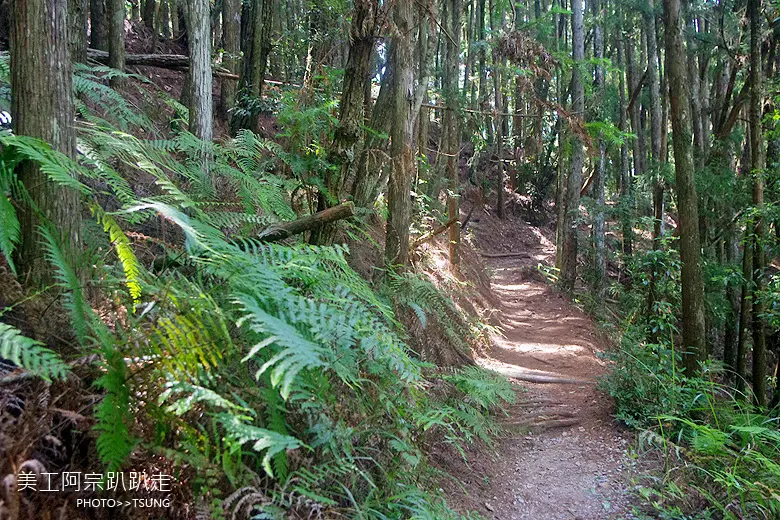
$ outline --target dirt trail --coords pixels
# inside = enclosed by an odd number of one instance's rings
[[[610,416],[611,400],[596,389],[595,381],[604,371],[603,363],[595,354],[605,347],[591,320],[545,283],[536,269],[537,263],[550,263],[554,257],[553,245],[535,228],[514,229],[518,240],[504,241],[529,253],[529,258],[490,258],[487,265],[492,272],[492,288],[501,303],[503,337],[495,337],[495,348],[479,363],[508,376],[542,375],[566,379],[569,383],[521,383],[526,390],[503,421],[512,433],[497,443],[493,456],[471,456],[468,464],[450,461],[447,470],[461,481],[462,486],[445,484],[448,500],[461,510],[475,510],[485,517],[504,520],[593,519],[625,518],[630,509],[632,461],[627,453],[630,435],[622,430]],[[495,245],[485,240],[477,242],[484,250]]]

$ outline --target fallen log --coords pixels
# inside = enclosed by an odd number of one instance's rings
[[[189,57],[185,55],[173,54],[126,54],[125,59],[126,66],[147,66],[161,68],[169,70],[188,70],[189,66]],[[88,59],[102,64],[107,65],[109,56],[108,52],[96,49],[88,49],[87,54]],[[239,76],[221,67],[214,66],[212,70],[213,75],[225,78],[238,80]]]
[[[259,241],[271,242],[283,240],[291,236],[308,231],[318,226],[350,217],[354,215],[354,206],[353,202],[349,201],[301,218],[293,221],[274,224],[262,231],[258,236]]]
[[[424,234],[417,239],[412,242],[410,249],[416,249],[420,245],[426,242],[445,231],[456,222],[458,221],[458,217],[454,217],[448,221],[432,231],[428,233]]]
[[[447,230],[458,221],[458,217],[454,217],[449,220],[432,231],[421,236],[412,242],[410,246],[411,251],[415,249],[419,246]],[[476,205],[475,203],[471,208],[464,221],[459,223],[462,231],[464,230],[470,219]]]

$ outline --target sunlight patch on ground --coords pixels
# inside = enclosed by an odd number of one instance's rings
[[[513,341],[503,338],[495,338],[494,340],[497,346],[504,350],[515,352],[526,353],[535,352],[553,354],[560,354],[568,356],[575,355],[582,353],[589,353],[590,349],[582,345],[568,344],[543,343],[535,342],[519,342]]]

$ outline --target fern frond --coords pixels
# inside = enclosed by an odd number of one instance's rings
[[[286,450],[293,450],[306,446],[294,437],[251,425],[244,422],[236,415],[223,413],[218,416],[219,421],[224,427],[227,433],[236,443],[243,444],[253,441],[252,448],[259,453],[264,453],[262,465],[268,476],[275,477],[270,462],[274,456]]]
[[[50,225],[40,227],[39,231],[43,239],[47,259],[55,270],[55,277],[63,288],[67,290],[66,297],[66,305],[70,311],[72,325],[79,341],[82,345],[86,344],[89,328],[88,321],[92,312],[87,303],[80,280],[77,274],[52,231]]]
[[[19,330],[9,325],[0,322],[0,358],[7,359],[24,369],[48,381],[55,379],[62,379],[66,376],[70,369],[55,352],[45,347],[43,343],[24,336]]]
[[[13,273],[16,274],[16,269],[13,260],[13,253],[21,238],[21,226],[16,214],[16,211],[11,201],[6,194],[7,190],[0,186],[0,218],[0,249]]]
[[[236,404],[212,390],[202,386],[180,381],[171,381],[166,384],[166,388],[158,399],[158,404],[164,404],[172,395],[179,394],[185,394],[185,397],[176,400],[167,406],[166,410],[178,416],[183,415],[193,409],[197,404],[202,403],[218,408],[230,410],[234,412],[249,412],[246,408]]]
[[[137,442],[130,432],[130,426],[133,420],[130,408],[130,386],[127,380],[127,367],[123,356],[107,328],[101,322],[96,331],[99,342],[103,349],[105,373],[94,383],[99,387],[105,390],[106,394],[96,408],[95,415],[97,422],[94,428],[100,434],[96,442],[96,446],[100,459],[107,467],[107,471],[116,471],[120,469],[133,450]]]
[[[263,349],[273,344],[280,346],[278,351],[260,367],[257,373],[258,377],[267,371],[271,370],[270,381],[274,387],[280,386],[281,395],[286,399],[290,393],[293,382],[298,374],[303,370],[308,370],[327,366],[325,359],[328,355],[328,351],[305,337],[294,327],[290,323],[269,314],[262,309],[254,297],[244,294],[239,294],[236,298],[236,303],[242,306],[246,312],[245,316],[239,321],[238,326],[248,323],[251,330],[265,338],[254,346],[244,361],[252,358]]]
[[[91,189],[79,181],[76,176],[86,173],[84,168],[61,152],[54,150],[47,142],[31,137],[0,133],[0,143],[4,146],[12,148],[24,158],[38,163],[40,170],[58,185],[72,189],[84,194],[91,194]]]
[[[104,231],[108,233],[124,271],[126,279],[126,285],[135,306],[139,303],[142,292],[141,279],[143,268],[134,253],[127,236],[112,216],[104,212],[102,208],[93,204],[91,207],[93,214],[98,222],[103,226]]]

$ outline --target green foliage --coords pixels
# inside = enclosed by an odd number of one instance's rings
[[[653,518],[696,519],[719,518],[773,518],[780,514],[780,474],[777,421],[757,411],[731,389],[716,383],[723,375],[717,363],[710,361],[704,364],[700,375],[689,377],[681,372],[681,354],[678,339],[680,262],[676,252],[665,243],[665,249],[636,253],[631,267],[635,290],[621,294],[625,318],[620,346],[604,355],[610,360],[612,369],[600,384],[615,400],[617,418],[641,430],[640,443],[641,448],[661,450],[665,459],[664,475],[649,487],[639,490],[647,507],[638,515],[642,519],[651,507]],[[708,264],[704,270],[710,293],[721,294],[726,285],[739,286],[744,282],[737,266]],[[710,295],[707,302],[709,315],[715,320],[729,320],[727,302]]]
[[[388,276],[388,288],[398,305],[406,306],[414,312],[423,328],[427,327],[430,316],[434,317],[437,323],[445,334],[447,341],[451,344],[467,350],[470,348],[469,342],[477,339],[450,298],[445,295],[429,280],[423,276],[412,272],[397,273],[391,272]]]
[[[67,375],[69,368],[56,353],[45,347],[42,343],[24,336],[18,329],[0,322],[0,358],[8,359],[22,368],[46,380],[61,379]]]
[[[76,273],[88,263],[78,255],[72,259],[56,232],[56,222],[41,229],[58,285],[65,294],[73,326],[84,349],[99,353],[97,385],[103,396],[94,409],[97,454],[110,471],[120,470],[129,458],[159,452],[185,470],[194,471],[193,491],[219,505],[223,489],[257,489],[225,504],[290,510],[303,507],[308,511],[349,510],[361,518],[457,518],[443,503],[418,486],[428,475],[423,438],[443,438],[457,446],[476,438],[488,440],[499,430],[488,416],[514,397],[506,381],[475,368],[447,375],[424,376],[426,365],[415,358],[392,306],[349,267],[347,247],[264,244],[255,238],[266,224],[296,218],[290,202],[294,191],[326,166],[318,144],[331,127],[333,107],[326,104],[289,121],[288,141],[307,150],[293,153],[246,130],[223,142],[207,144],[215,160],[206,180],[199,162],[204,144],[185,132],[168,139],[140,140],[129,132],[137,122],[124,115],[125,126],[116,126],[92,110],[107,111],[121,100],[90,83],[105,80],[101,69],[81,83],[95,97],[81,107],[90,123],[79,131],[79,157],[75,162],[35,140],[2,134],[4,186],[10,186],[13,203],[0,207],[15,219],[15,205],[31,202],[15,177],[14,167],[20,160],[35,160],[52,182],[80,192],[95,221],[84,229],[90,243],[111,246],[91,268],[97,274],[101,308],[110,308],[108,320],[92,310]],[[431,284],[405,274],[392,279],[393,288],[404,295],[403,305],[434,316],[460,346],[471,331],[452,304]],[[68,367],[52,352],[7,325],[1,325],[2,355],[45,377],[62,377]],[[10,257],[19,234],[10,228],[0,239],[3,253]],[[439,397],[425,394],[428,381],[448,389]],[[260,492],[255,474],[264,473]],[[280,167],[291,176],[277,174]]]

